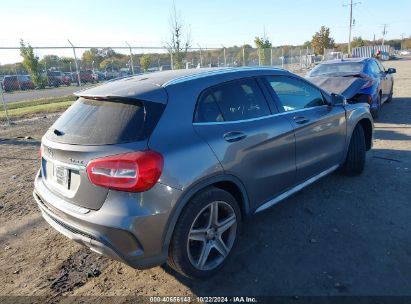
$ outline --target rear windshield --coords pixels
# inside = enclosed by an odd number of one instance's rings
[[[117,99],[105,100],[98,100],[79,98],[53,125],[47,132],[46,137],[53,141],[63,143],[85,145],[100,145],[126,143],[143,140],[148,138],[158,121],[164,109],[164,104],[134,100],[121,100]]]
[[[364,67],[363,63],[357,62],[345,62],[345,63],[323,64],[321,64],[316,67],[310,72],[309,76],[331,75],[332,74],[357,74],[362,72]]]

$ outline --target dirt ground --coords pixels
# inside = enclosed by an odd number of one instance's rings
[[[269,210],[254,217],[247,222],[236,253],[221,273],[211,279],[201,282],[192,282],[181,278],[166,267],[158,267],[147,270],[136,270],[91,252],[56,232],[41,217],[32,196],[33,181],[35,173],[39,166],[38,150],[41,137],[58,115],[53,115],[16,122],[13,127],[0,127],[0,296],[11,295],[43,296],[49,299],[58,299],[67,295],[109,295],[191,296],[233,295],[256,296],[280,295],[291,296],[318,295],[411,295],[411,85],[411,60],[385,62],[386,66],[397,68],[393,103],[383,105],[381,116],[375,123],[374,149],[368,153],[365,172],[359,177],[346,177],[334,174],[323,179]]]

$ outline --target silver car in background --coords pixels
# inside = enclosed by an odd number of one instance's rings
[[[344,97],[326,92],[298,76],[286,71],[268,68],[234,68],[167,71],[131,77],[115,81],[77,93],[79,98],[53,125],[43,137],[41,147],[41,167],[35,179],[34,197],[46,221],[61,233],[101,254],[105,254],[136,268],[152,267],[166,262],[177,271],[190,278],[203,278],[218,272],[234,251],[243,219],[268,208],[322,177],[338,169],[347,174],[360,174],[365,166],[365,154],[372,146],[373,124],[368,104],[347,104]]]

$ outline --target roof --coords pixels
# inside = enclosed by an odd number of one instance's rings
[[[96,97],[103,98],[114,97],[133,98],[164,103],[167,103],[167,94],[165,87],[175,84],[205,77],[209,77],[215,75],[221,75],[229,73],[236,73],[258,71],[266,71],[268,70],[279,73],[289,73],[288,71],[266,67],[243,67],[239,68],[210,68],[192,69],[176,70],[162,71],[146,74],[140,74],[135,76],[127,77],[110,81],[102,85],[76,92],[74,95],[84,97]]]
[[[358,58],[347,58],[334,60],[330,60],[322,62],[321,64],[327,64],[344,63],[357,62],[361,63],[366,61],[370,59],[370,58],[365,57],[362,57]]]

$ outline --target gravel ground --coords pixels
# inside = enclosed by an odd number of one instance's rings
[[[63,296],[108,295],[193,296],[230,295],[258,296],[277,295],[293,296],[318,295],[411,295],[411,198],[411,61],[391,61],[384,65],[397,68],[393,103],[384,105],[380,117],[375,124],[375,137],[373,150],[368,153],[365,172],[359,177],[346,177],[335,174],[328,176],[267,211],[256,216],[247,222],[236,253],[222,272],[207,281],[195,282],[185,280],[166,267],[158,267],[147,270],[136,270],[91,252],[61,235],[48,226],[41,217],[32,197],[33,179],[39,165],[38,150],[41,137],[57,116],[38,117],[17,122],[11,127],[0,127],[0,296],[11,295],[43,296],[50,300],[59,299]]]

